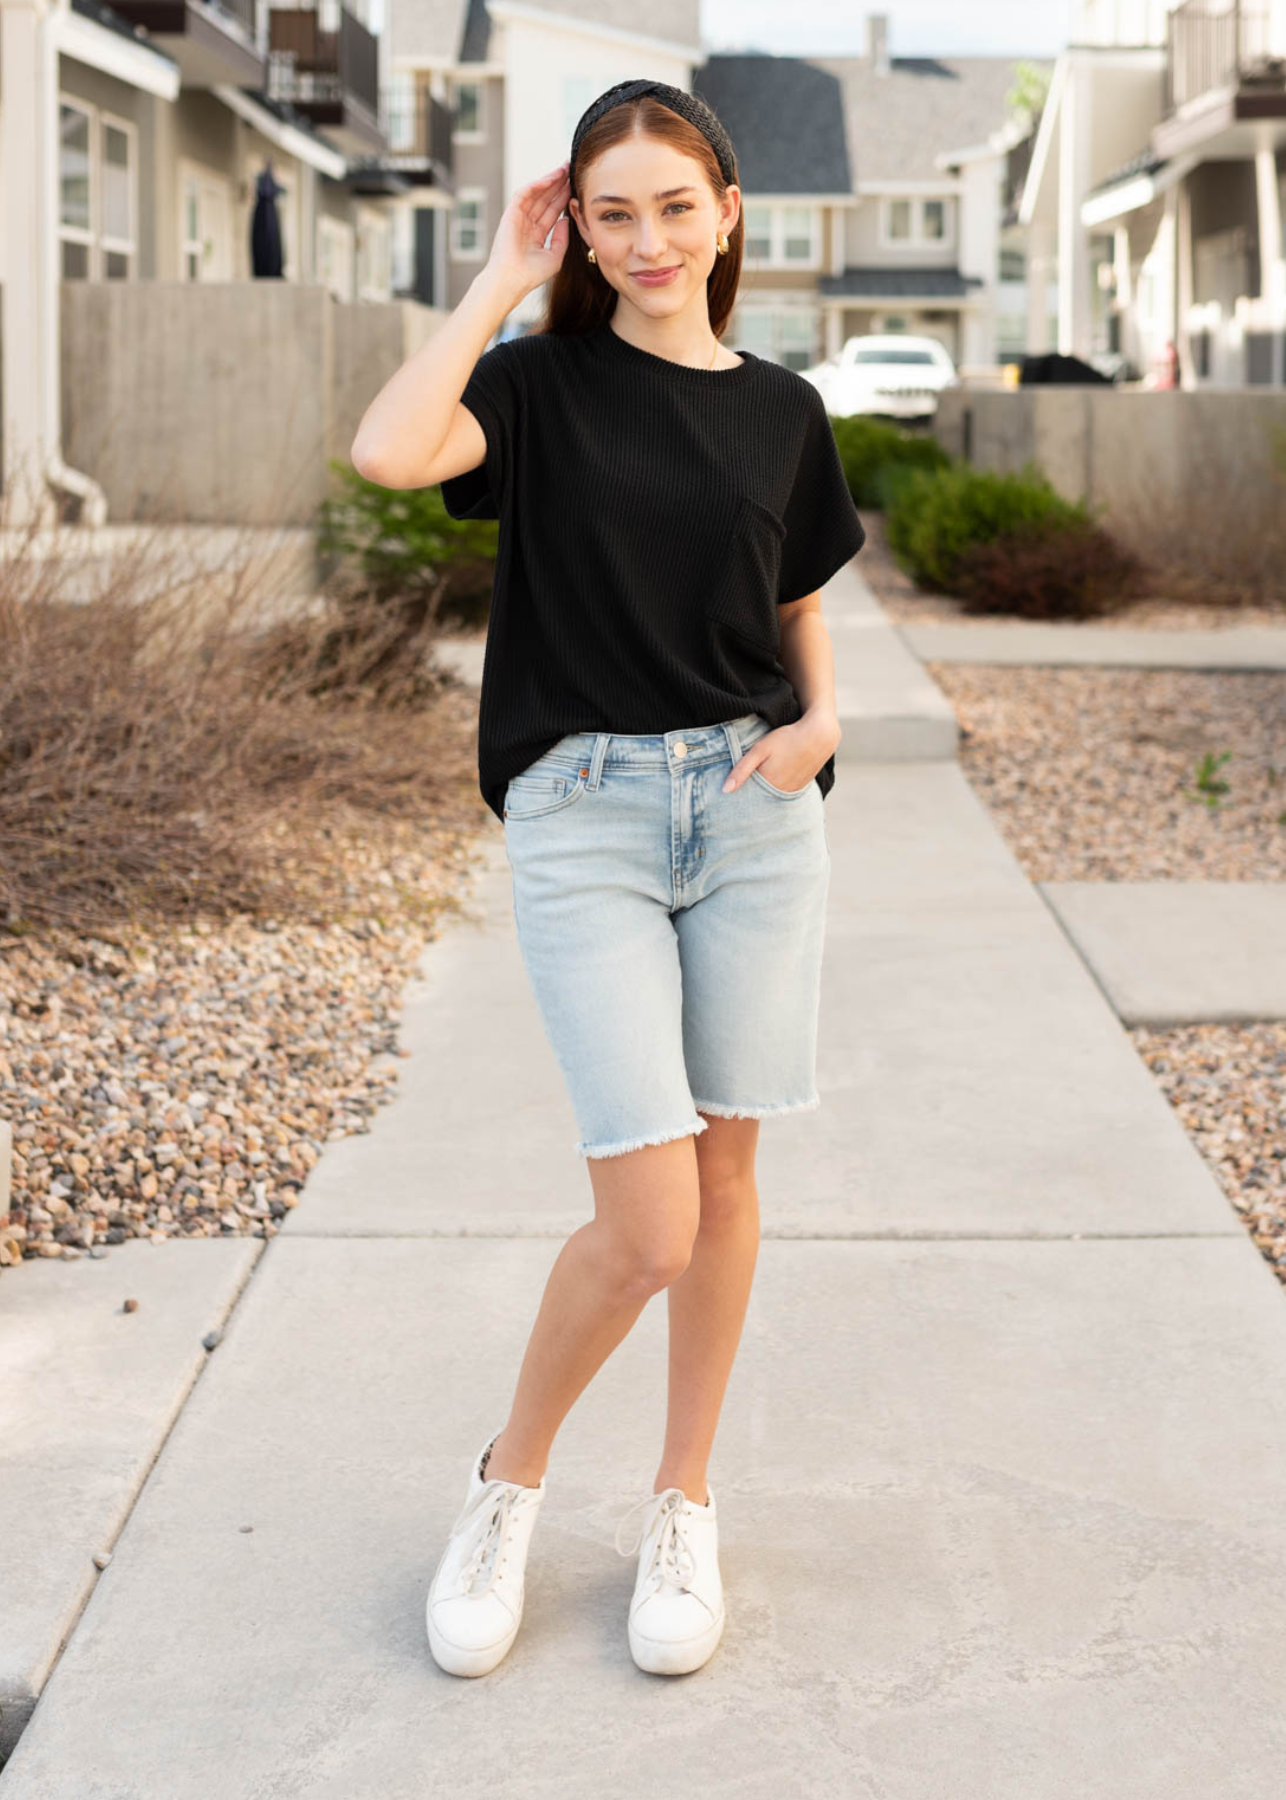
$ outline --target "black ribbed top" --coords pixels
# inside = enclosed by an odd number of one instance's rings
[[[779,659],[779,605],[817,590],[862,547],[866,537],[848,489],[822,397],[799,373],[739,349],[742,364],[730,369],[692,368],[634,346],[605,324],[579,335],[533,333],[501,342],[479,357],[461,397],[487,438],[484,463],[440,484],[451,517],[499,519],[500,528],[480,701],[478,760],[480,793],[501,819],[507,782],[570,731],[595,730],[640,734],[713,724],[754,710],[776,727],[797,720],[803,710]],[[824,796],[836,779],[832,756],[816,775]]]

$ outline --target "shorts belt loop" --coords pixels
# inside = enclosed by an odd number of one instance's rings
[[[600,784],[602,770],[611,734],[607,732],[599,732],[596,737],[593,750],[590,756],[588,766],[589,772],[586,784],[589,791],[597,790]]]
[[[727,742],[731,760],[734,765],[740,760],[742,753],[735,720],[726,720],[721,722]]]

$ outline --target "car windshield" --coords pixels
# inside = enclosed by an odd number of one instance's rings
[[[891,348],[884,349],[857,349],[854,361],[863,363],[932,364],[935,360],[929,351],[911,348]]]

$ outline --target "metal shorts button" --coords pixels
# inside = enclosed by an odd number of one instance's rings
[[[682,758],[686,756],[688,752],[688,747],[686,743],[682,741],[677,741],[673,746],[673,753],[678,758]]]

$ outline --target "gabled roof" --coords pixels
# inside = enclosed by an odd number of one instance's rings
[[[1052,71],[1054,64],[1016,57],[889,58],[889,73],[879,75],[870,56],[810,58],[817,67],[835,75],[842,90],[850,162],[856,183],[896,180],[942,180],[942,171],[933,160],[940,151],[981,144],[1007,121],[1006,95],[1015,82],[1018,60],[1030,61],[1039,69]]]
[[[809,60],[763,53],[714,54],[694,72],[691,88],[711,105],[730,134],[736,152],[741,186],[745,193],[850,194],[852,187],[840,85],[833,75]]]
[[[462,34],[457,58],[462,62],[482,62],[488,59],[490,47],[491,21],[485,0],[467,0]]]

